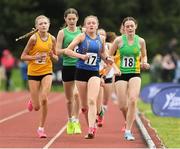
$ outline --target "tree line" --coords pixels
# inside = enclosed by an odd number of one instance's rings
[[[50,18],[51,22],[50,32],[55,36],[57,35],[59,29],[63,26],[64,22],[64,11],[68,8],[72,7],[78,10],[79,14],[79,25],[83,25],[83,20],[86,16],[91,15],[96,15],[99,19],[100,23],[100,27],[105,29],[107,31],[113,31],[120,35],[119,31],[120,25],[124,17],[132,16],[138,21],[138,25],[137,34],[141,36],[145,39],[147,43],[148,55],[151,57],[158,53],[163,53],[170,39],[174,37],[179,39],[180,33],[180,0],[174,0],[170,2],[169,0],[153,0],[149,1],[145,0],[125,0],[127,1],[119,0],[97,0],[99,1],[91,0],[85,0],[87,1],[79,0],[35,0],[0,0],[0,11],[1,9],[0,17],[1,21],[0,30],[0,49],[8,48],[18,57],[25,45],[27,39],[17,42],[14,41],[18,36],[22,35],[31,30],[34,25],[34,20],[38,15],[43,14]]]

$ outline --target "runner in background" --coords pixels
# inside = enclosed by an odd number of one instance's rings
[[[31,96],[31,98],[28,103],[28,110],[31,111],[34,109],[35,111],[39,111],[40,109],[41,115],[38,129],[37,130],[38,136],[41,138],[46,138],[47,136],[45,132],[44,127],[47,115],[48,109],[47,103],[48,101],[48,95],[50,91],[52,83],[52,60],[58,61],[58,56],[56,55],[55,46],[55,37],[53,36],[48,32],[50,24],[50,19],[43,15],[39,15],[35,20],[35,26],[38,30],[38,32],[37,32],[30,37],[24,50],[21,55],[21,60],[26,61],[28,61],[28,79],[29,89]]]
[[[79,121],[80,103],[78,92],[75,83],[75,75],[77,58],[70,57],[66,55],[63,55],[63,62],[62,75],[63,85],[67,102],[68,119],[67,126],[66,130],[67,134],[77,134],[81,133],[81,129]],[[76,10],[73,8],[69,8],[64,12],[64,16],[66,27],[65,27],[58,32],[57,38],[57,42],[56,47],[57,51],[60,51],[62,49],[67,48],[74,38],[81,33],[81,31],[79,27],[77,27],[77,22],[79,17],[78,14],[77,10]],[[74,48],[74,51],[78,50],[78,46]]]
[[[98,110],[97,117],[97,123],[99,127],[101,127],[103,126],[104,118],[104,114],[107,110],[107,106],[108,102],[111,97],[112,93],[112,82],[114,74],[114,68],[110,65],[105,64],[103,61],[104,60],[101,60],[100,67],[100,74],[102,83],[100,91],[99,100],[98,100],[99,102],[97,112]],[[108,42],[105,43],[105,52],[108,53],[111,46],[111,41],[113,41],[113,39],[111,39],[114,34],[109,34],[108,32]],[[98,33],[104,37],[107,42],[107,34],[105,30],[104,29],[100,29],[99,28]],[[115,37],[114,38],[115,40]]]
[[[137,21],[132,17],[126,17],[123,21],[122,23],[124,27],[124,34],[116,38],[114,42],[110,51],[110,55],[113,55],[118,49],[120,58],[119,68],[121,72],[121,76],[116,76],[115,79],[115,87],[116,91],[119,101],[119,105],[126,118],[126,123],[125,125],[126,129],[124,133],[124,138],[129,141],[134,140],[135,140],[135,137],[134,137],[132,132],[131,131],[135,118],[136,111],[137,105],[137,99],[138,101],[140,91],[141,83],[140,69],[141,67],[144,69],[149,69],[150,65],[147,63],[147,59],[146,44],[144,39],[135,34],[135,33],[137,26]]]

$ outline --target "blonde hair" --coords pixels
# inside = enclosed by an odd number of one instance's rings
[[[36,17],[35,22],[35,26],[37,26],[38,22],[38,20],[43,18],[47,19],[49,24],[50,24],[50,19],[44,15],[38,15],[40,16]]]
[[[99,25],[99,21],[97,17],[98,16],[90,15],[86,17],[85,16],[84,23],[85,26],[87,19],[91,18],[95,18],[97,22],[98,26]]]

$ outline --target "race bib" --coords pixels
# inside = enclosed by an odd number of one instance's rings
[[[41,52],[43,53],[38,53],[40,56],[40,58],[36,60],[35,61],[36,64],[45,64],[47,59],[47,53],[45,52]]]
[[[97,61],[97,53],[86,53],[89,57],[84,63],[88,65],[95,66]]]
[[[134,67],[135,60],[134,62],[134,57],[123,57],[123,65],[122,66],[127,68]]]

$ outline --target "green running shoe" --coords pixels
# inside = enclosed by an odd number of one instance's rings
[[[67,134],[71,135],[72,134],[74,133],[74,123],[69,121],[67,124],[66,129]]]
[[[80,123],[78,122],[74,122],[73,126],[74,124],[74,134],[81,134],[82,133]]]

